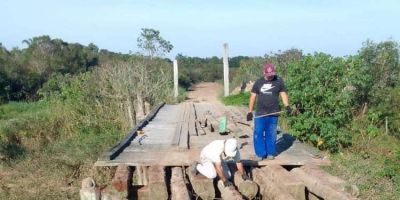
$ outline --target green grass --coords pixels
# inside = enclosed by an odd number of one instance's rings
[[[93,167],[93,164],[100,155],[124,136],[119,127],[112,122],[91,123],[94,119],[89,116],[90,120],[85,121],[73,118],[66,118],[74,111],[61,108],[62,104],[52,104],[48,102],[35,102],[31,103],[11,103],[0,106],[0,199],[79,199],[80,180],[89,176],[96,177],[97,182],[104,185],[111,179],[109,170],[103,171]]]
[[[242,93],[235,95],[231,95],[227,97],[224,97],[223,96],[222,101],[225,105],[240,106],[248,106],[249,101],[250,93],[246,92],[247,93]]]
[[[325,169],[332,174],[341,177],[349,182],[358,186],[361,194],[360,199],[400,199],[400,142],[396,138],[385,135],[379,135],[376,137],[363,137],[359,136],[354,138],[354,145],[348,149],[344,150],[340,153],[334,154],[331,157],[333,164]]]

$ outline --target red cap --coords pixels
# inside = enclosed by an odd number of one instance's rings
[[[264,71],[263,69],[264,76],[270,77],[276,75],[276,72],[275,67],[272,63],[268,63],[264,65]]]

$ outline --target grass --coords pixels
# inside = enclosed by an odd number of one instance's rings
[[[246,92],[247,93],[242,93],[235,95],[231,95],[227,97],[223,97],[222,100],[222,101],[225,105],[240,106],[248,106],[250,95],[250,93]]]
[[[62,134],[66,126],[72,123],[77,123],[64,118],[65,113],[61,113],[63,109],[53,109],[53,106],[47,102],[35,102],[33,103],[11,103],[0,106],[0,181],[0,199],[79,199],[79,192],[81,180],[89,176],[96,177],[97,182],[104,185],[111,180],[111,173],[110,169],[101,170],[93,167],[93,164],[101,153],[113,145],[123,137],[119,128],[111,123],[102,123],[100,128],[98,124],[86,124],[83,122],[76,126],[72,126],[75,130],[67,129],[74,132],[67,134]]]
[[[359,136],[355,137],[353,146],[340,152],[342,153],[332,154],[331,159],[333,164],[325,169],[330,173],[340,177],[359,187],[361,196],[360,199],[400,199],[400,145],[399,140],[391,136],[383,135],[379,135],[372,138]]]

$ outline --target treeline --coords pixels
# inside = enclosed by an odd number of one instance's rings
[[[240,62],[240,66],[233,80],[234,86],[239,86],[243,83],[262,77],[262,67],[265,62],[272,62],[276,64],[279,75],[284,78],[289,91],[290,101],[297,111],[296,115],[286,119],[291,133],[301,140],[310,142],[322,149],[328,149],[336,152],[339,148],[351,145],[353,136],[358,134],[368,137],[372,137],[385,132],[400,138],[400,81],[399,46],[396,41],[390,40],[377,43],[367,40],[355,56],[335,57],[324,53],[304,54],[299,49],[293,49]]]
[[[179,64],[179,84],[185,88],[189,88],[193,84],[200,82],[212,82],[221,81],[223,78],[223,71],[222,58],[214,56],[209,58],[191,57],[182,55],[183,54],[177,54],[176,58]],[[236,56],[238,57],[233,57],[229,59],[230,74],[231,78],[234,76],[235,72],[239,67],[242,60],[249,60],[251,57],[243,56]]]

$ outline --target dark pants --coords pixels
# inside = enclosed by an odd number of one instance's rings
[[[263,158],[267,157],[268,156],[275,156],[276,154],[276,147],[277,129],[278,117],[276,116],[265,116],[267,117],[263,117],[257,118],[255,120],[255,124],[253,138],[255,152],[258,157]]]

